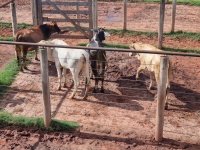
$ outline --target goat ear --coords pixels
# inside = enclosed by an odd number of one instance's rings
[[[110,36],[111,35],[107,32],[104,32],[105,37],[106,36]]]

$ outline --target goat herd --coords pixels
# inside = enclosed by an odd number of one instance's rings
[[[83,75],[85,80],[85,93],[83,99],[87,99],[90,83],[90,76],[94,75],[95,82],[95,86],[93,92],[98,92],[98,83],[99,79],[102,82],[100,91],[103,93],[104,92],[104,88],[103,84],[104,80],[104,74],[107,66],[106,59],[106,51],[100,50],[92,50],[76,49],[66,48],[52,47],[54,48],[47,47],[47,52],[48,60],[54,62],[57,70],[58,78],[59,82],[58,89],[59,91],[61,88],[61,83],[62,75],[64,78],[64,88],[66,85],[66,69],[70,70],[73,78],[74,84],[74,88],[72,94],[69,98],[74,98],[79,84],[79,75],[81,71]],[[31,28],[23,29],[17,32],[14,40],[17,42],[28,42],[45,44],[64,45],[69,45],[62,40],[56,39],[52,40],[48,40],[52,33],[61,32],[61,31],[56,22],[52,20],[52,22],[45,24],[34,26]],[[139,72],[143,69],[147,68],[150,72],[150,77],[151,81],[150,83],[149,90],[151,88],[154,74],[155,74],[155,78],[158,85],[159,79],[159,72],[160,58],[161,54],[151,54],[139,53],[135,55],[140,61],[140,65],[137,71],[136,78],[137,80]],[[26,57],[29,50],[35,50],[35,59],[38,60],[37,53],[37,47],[33,46],[21,45],[16,45],[16,52],[18,64],[22,72],[24,68],[27,69],[26,64]],[[97,30],[93,30],[95,33],[94,37],[91,40],[87,45],[87,47],[103,47],[103,41],[105,40],[105,36],[109,36],[109,33],[104,30],[102,27]],[[149,44],[135,43],[130,44],[130,49],[136,50],[153,50],[162,51]],[[170,87],[170,83],[169,79],[172,71],[171,61],[169,61],[168,68],[168,75],[166,89],[167,89],[166,94],[165,109],[169,108],[168,107],[167,96],[169,92]],[[92,74],[89,73],[90,66],[92,70]],[[130,53],[129,56],[131,56],[135,53]],[[24,54],[21,59],[21,53]],[[63,69],[61,72],[61,67]]]

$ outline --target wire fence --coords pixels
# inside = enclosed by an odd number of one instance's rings
[[[159,21],[159,11],[160,7],[158,3],[128,3],[127,8],[127,29],[129,30],[150,31],[158,31]],[[200,8],[197,6],[181,5],[177,5],[176,8],[175,29],[175,31],[179,31],[198,32],[200,31],[200,29],[198,25],[200,21],[199,19],[200,17]],[[111,2],[107,3],[99,3],[98,8],[98,25],[101,26],[110,27],[114,28],[123,29],[123,3],[121,2]],[[166,4],[165,7],[164,28],[164,32],[169,32],[171,31],[172,21],[171,23],[172,17],[172,4]],[[191,25],[192,22],[192,27]]]
[[[136,71],[139,65],[139,61],[136,58],[128,56],[128,52],[109,51],[107,54],[107,60],[108,66],[105,75],[105,93],[93,93],[94,82],[92,79],[88,100],[82,100],[84,88],[84,83],[82,78],[75,100],[69,100],[68,97],[72,91],[73,85],[73,81],[69,70],[67,76],[67,88],[62,88],[61,92],[56,90],[58,83],[57,74],[54,63],[49,63],[49,74],[51,106],[51,114],[53,118],[76,121],[83,126],[83,130],[90,132],[97,133],[101,132],[106,135],[122,136],[126,137],[135,138],[142,134],[150,137],[154,134],[155,122],[157,87],[155,81],[152,90],[148,90],[149,82],[149,72],[145,70],[140,73],[138,81],[135,78]],[[200,134],[200,122],[199,118],[200,114],[200,97],[199,99],[200,90],[199,86],[200,82],[199,78],[200,70],[199,58],[190,56],[177,56],[171,55],[170,58],[173,63],[173,75],[171,79],[171,85],[169,97],[169,110],[165,112],[164,137],[169,138],[174,137],[174,139],[199,144]],[[28,66],[29,70],[27,70],[23,73],[19,72],[5,94],[0,93],[4,97],[0,99],[0,107],[16,115],[35,117],[43,117],[42,96],[40,66],[40,62],[32,60]],[[130,3],[127,10],[134,10],[133,13],[128,14],[128,24],[127,29],[136,30],[157,31],[159,12],[159,5],[154,3]],[[196,6],[177,5],[177,9],[175,30],[179,30],[195,32],[200,32],[199,23],[200,8]],[[107,3],[103,3],[99,2],[98,9],[98,26],[117,28],[119,26],[118,22],[123,20],[122,7],[122,3],[109,3],[109,8]],[[32,23],[31,5],[28,0],[23,3],[17,2],[17,18],[18,22],[28,23]],[[14,51],[9,54],[5,50],[14,48],[9,45],[0,45],[1,55],[0,61],[4,64],[4,59],[10,59],[14,57]],[[8,22],[11,20],[9,6],[7,6],[0,9],[5,15],[0,14],[0,22]],[[170,27],[171,5],[167,3],[166,7],[165,26],[164,30],[169,31]],[[0,88],[5,88],[5,86],[0,84]],[[3,32],[8,33],[7,28]]]
[[[127,30],[153,31],[157,31],[159,22],[159,3],[149,3],[138,2],[134,3],[128,3],[127,8]],[[114,28],[123,29],[123,2],[98,2],[98,27]],[[177,4],[176,8],[175,31],[179,31],[198,32],[200,31],[199,22],[200,24],[200,10],[199,6],[183,5]],[[32,23],[31,1],[16,1],[16,9],[17,15],[16,13],[18,23]],[[165,13],[164,32],[169,32],[171,29],[172,5],[173,4],[166,4]],[[7,5],[2,8],[0,8],[3,13],[0,17],[0,22],[10,22],[11,18],[9,5]],[[85,16],[80,16],[84,19]],[[4,3],[0,3],[1,6]]]
[[[87,100],[82,100],[85,86],[83,77],[81,77],[80,84],[75,99],[71,100],[68,98],[72,91],[73,87],[73,81],[69,70],[67,73],[67,88],[63,88],[59,91],[57,90],[58,82],[57,74],[55,64],[51,62],[49,64],[49,84],[51,104],[51,114],[53,118],[69,120],[78,122],[86,132],[102,133],[106,135],[111,135],[129,137],[135,137],[141,135],[145,135],[150,138],[154,135],[155,121],[157,90],[157,84],[154,82],[152,90],[148,90],[149,82],[149,72],[145,70],[139,74],[139,78],[137,81],[135,78],[136,71],[140,63],[135,57],[129,57],[128,52],[118,51],[107,51],[107,61],[108,65],[105,76],[105,93],[93,93],[92,90],[94,87],[94,80],[91,81],[91,86]],[[164,137],[168,138],[173,137],[180,140],[198,144],[200,132],[199,123],[199,115],[200,101],[199,97],[200,91],[199,87],[200,81],[199,79],[200,65],[197,57],[185,56],[179,56],[169,55],[170,59],[173,63],[173,75],[171,79],[171,86],[169,96],[169,110],[165,112]],[[35,117],[43,117],[41,78],[40,71],[40,62],[31,59],[31,63],[28,66],[28,70],[19,73],[16,77],[6,93],[1,100],[0,107],[16,115]],[[0,88],[5,88],[1,84]]]

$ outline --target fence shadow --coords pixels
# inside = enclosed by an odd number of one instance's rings
[[[141,74],[140,77],[141,77],[139,81],[137,81],[135,80],[135,76],[123,77],[120,78],[115,81],[107,81],[108,85],[110,84],[108,83],[112,84],[112,82],[117,84],[117,90],[119,93],[116,92],[116,91],[112,91],[112,87],[107,88],[105,89],[105,93],[92,93],[92,91],[90,91],[90,95],[94,96],[98,101],[95,101],[87,100],[93,103],[96,103],[104,105],[113,107],[117,107],[123,109],[137,111],[145,109],[140,105],[138,101],[154,101],[155,94],[151,91],[148,90],[144,81],[145,80],[141,80],[141,78],[149,78],[143,74]]]
[[[147,87],[149,85],[146,85],[145,80],[149,79],[150,78],[146,75],[141,73],[139,79],[140,80],[136,80],[135,75],[133,76],[123,77],[115,82],[119,83],[118,84],[118,88],[123,95],[131,96],[136,100],[150,101],[154,101],[155,93],[156,95],[156,90],[148,90]],[[152,89],[156,89],[155,87]]]
[[[200,93],[191,89],[184,87],[183,86],[183,85],[173,82],[171,82],[170,93],[173,93],[176,98],[182,102],[186,103],[184,104],[186,105],[181,105],[169,104],[176,107],[188,109],[186,110],[190,111],[195,111],[199,110],[200,106]]]
[[[195,144],[188,143],[166,138],[164,138],[162,142],[156,142],[153,137],[146,137],[140,136],[140,138],[134,138],[124,137],[109,135],[104,135],[96,133],[97,134],[93,133],[79,132],[75,132],[75,136],[76,136],[83,139],[101,140],[106,141],[113,141],[123,143],[130,145],[140,146],[144,145],[149,146],[147,145],[154,147],[155,149],[155,147],[171,149],[183,149],[187,148],[194,149],[199,149],[200,147],[199,145]]]

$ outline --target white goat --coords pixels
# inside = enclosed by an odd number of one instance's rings
[[[76,92],[79,84],[79,75],[81,71],[85,79],[85,86],[86,84],[85,94],[83,98],[84,99],[86,99],[88,95],[90,81],[89,72],[89,54],[83,49],[76,49],[66,48],[52,47],[54,48],[47,47],[47,52],[49,62],[50,61],[56,62],[55,63],[58,75],[59,83],[58,90],[62,89],[61,88],[61,80],[62,76],[61,71],[61,67],[63,67],[64,85],[65,88],[66,86],[66,70],[67,68],[70,69],[73,79],[74,83],[74,87],[73,92],[69,98],[71,99],[74,98]],[[51,41],[45,41],[43,40],[38,43],[45,44],[66,45],[68,45],[67,43],[63,41],[58,39],[55,39]]]
[[[159,54],[153,54],[141,53],[137,53],[136,56],[140,61],[140,65],[138,69],[137,68],[136,79],[138,79],[139,73],[142,70],[146,68],[150,71],[150,84],[148,89],[150,90],[152,86],[153,79],[153,75],[155,74],[155,78],[158,86],[159,81],[160,63],[160,57],[165,55]],[[136,43],[132,43],[129,47],[134,50],[147,50],[152,51],[150,50],[159,51],[163,51],[149,44]],[[170,87],[170,78],[172,71],[172,64],[170,60],[169,61],[168,68],[168,72],[166,88],[167,88],[166,94],[165,105],[165,109],[169,108],[168,107],[168,95]],[[134,53],[130,53],[129,56],[132,56],[133,54]]]

